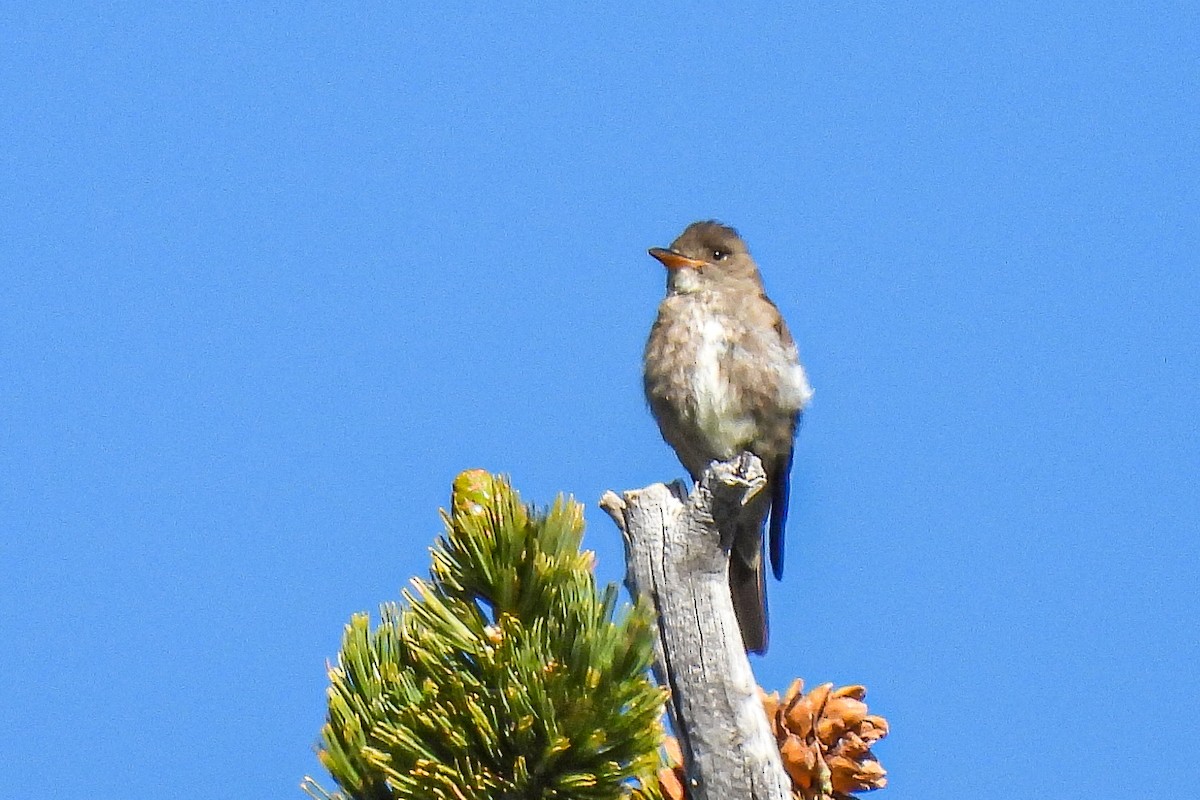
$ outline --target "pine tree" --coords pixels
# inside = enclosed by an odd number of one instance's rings
[[[346,628],[337,664],[329,670],[328,714],[318,755],[341,789],[331,795],[309,778],[304,786],[312,797],[363,800],[535,800],[608,800],[630,796],[657,797],[664,694],[648,677],[653,651],[652,611],[643,604],[617,612],[617,586],[596,587],[592,553],[580,550],[583,525],[581,505],[562,497],[544,511],[525,506],[505,479],[477,470],[463,473],[455,480],[445,533],[433,546],[429,580],[414,579],[403,595],[405,603],[383,605],[380,624],[372,630],[367,614],[355,615]]]

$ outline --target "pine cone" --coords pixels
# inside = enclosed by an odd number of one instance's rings
[[[796,679],[781,700],[777,691],[768,695],[760,689],[760,695],[777,741],[785,769],[793,781],[793,796],[799,800],[855,800],[853,793],[886,787],[886,772],[869,748],[888,734],[888,724],[883,717],[867,714],[865,686],[853,685],[833,690],[831,683],[821,685],[804,695],[802,680]],[[684,800],[685,775],[681,750],[676,740],[668,736],[665,745],[669,767],[659,771],[660,786],[665,800]]]
[[[817,687],[807,694],[803,694],[803,681],[796,679],[780,701],[778,693],[762,694],[765,709],[778,742],[785,769],[792,779],[794,795],[802,800],[853,800],[852,793],[886,787],[886,772],[869,749],[888,734],[887,720],[867,713],[865,687],[856,685],[835,689],[830,682]]]
[[[685,777],[682,752],[677,740],[669,735],[665,737],[664,744],[668,766],[659,770],[659,777],[660,787],[664,800],[685,800],[684,783]]]

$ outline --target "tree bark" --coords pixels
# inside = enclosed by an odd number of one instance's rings
[[[649,598],[657,611],[659,634],[656,678],[670,690],[670,717],[684,755],[687,795],[694,800],[789,800],[790,789],[742,642],[731,601],[728,582],[729,548],[737,520],[748,499],[765,487],[766,477],[758,458],[746,452],[732,461],[711,464],[689,498],[682,483],[658,484],[618,495],[607,491],[599,503],[623,532],[627,563],[626,584],[632,594]]]

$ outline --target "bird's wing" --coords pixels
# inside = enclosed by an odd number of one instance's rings
[[[769,525],[768,548],[773,573],[776,579],[782,579],[784,562],[786,521],[789,502],[790,476],[794,453],[794,440],[803,412],[802,408],[796,411],[791,427],[786,453],[777,459],[774,464],[767,465],[768,477],[772,491]],[[763,299],[769,304],[775,315],[774,328],[784,349],[796,360],[796,366],[799,370],[797,349],[793,338],[775,304],[764,295]],[[805,385],[801,387],[800,394],[807,388],[805,379],[801,378]]]
[[[772,465],[768,466],[768,479],[772,494],[769,521],[768,547],[773,574],[777,580],[782,578],[784,562],[785,544],[785,528],[789,502],[790,476],[794,452],[794,444],[788,448],[787,452]],[[793,430],[800,423],[801,413],[797,413]]]

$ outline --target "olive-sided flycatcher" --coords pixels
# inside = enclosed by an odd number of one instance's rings
[[[768,640],[762,533],[769,513],[769,550],[775,578],[782,577],[784,534],[795,433],[804,407],[813,395],[794,342],[776,306],[765,294],[759,271],[737,231],[712,220],[691,224],[667,249],[653,248],[648,252],[667,268],[667,293],[660,306],[646,346],[644,358],[644,386],[647,400],[662,434],[695,481],[713,460],[728,460],[747,450],[759,457],[767,474],[767,487],[752,502],[734,536],[729,567],[730,592],[745,647],[750,652],[765,653]]]

